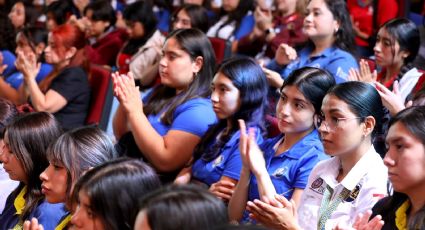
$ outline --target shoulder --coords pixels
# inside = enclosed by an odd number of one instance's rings
[[[354,63],[358,63],[357,62],[353,55],[350,53],[344,50],[337,48],[332,48],[331,53],[330,51],[331,55],[330,57],[335,60],[342,60],[349,61]]]
[[[199,98],[201,97],[197,98],[190,99],[185,102],[177,107],[176,112],[193,108],[210,108],[208,109],[212,111],[211,100],[206,98]]]

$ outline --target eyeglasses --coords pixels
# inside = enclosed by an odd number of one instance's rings
[[[333,117],[329,120],[331,121],[327,121],[325,116],[322,114],[316,114],[314,117],[314,124],[317,130],[318,129],[320,128],[323,123],[327,129],[328,130],[334,130],[339,127],[342,121],[346,121],[356,119],[364,119],[364,117],[360,117],[344,118],[337,118]]]

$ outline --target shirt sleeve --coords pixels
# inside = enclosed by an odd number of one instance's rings
[[[45,201],[39,205],[35,211],[34,215],[33,217],[37,218],[39,224],[41,224],[44,228],[45,229],[55,229],[55,228],[59,223],[62,217],[66,214],[64,205],[62,203],[54,204],[50,204]]]
[[[193,99],[180,106],[176,110],[174,120],[171,126],[171,130],[178,130],[188,132],[197,136],[202,137],[208,129],[210,125],[216,123],[216,116],[212,108],[211,102],[207,99]]]

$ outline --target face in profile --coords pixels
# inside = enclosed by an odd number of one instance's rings
[[[5,170],[8,174],[10,179],[12,180],[19,181],[25,183],[29,182],[28,181],[28,177],[25,172],[25,170],[23,166],[21,161],[18,158],[15,152],[14,152],[10,149],[9,140],[7,134],[7,130],[4,138],[3,141],[3,147],[0,151],[0,160],[3,164],[4,171]]]
[[[189,87],[189,86],[193,81],[196,76],[196,73],[199,72],[202,66],[202,62],[198,62],[195,60],[193,60],[187,52],[183,50],[178,42],[175,38],[171,37],[172,38],[167,39],[163,47],[163,53],[159,65],[159,71],[161,79],[161,83],[172,88],[174,88],[178,91],[182,91]]]
[[[19,3],[14,4],[8,16],[14,28],[18,29],[24,26],[25,22],[25,7],[23,3],[21,2],[17,2]]]
[[[354,149],[362,142],[364,135],[364,122],[360,122],[360,118],[352,112],[347,103],[335,96],[327,94],[324,99],[321,110],[321,119],[322,121],[320,127],[317,127],[319,131],[324,149],[327,154],[334,156],[342,155],[350,152]]]
[[[324,0],[312,0],[308,4],[304,21],[303,28],[304,33],[311,39],[315,40],[316,39],[329,39],[333,38],[335,31],[339,28],[339,24],[334,18],[332,12],[328,8]]]
[[[67,187],[68,177],[66,168],[59,162],[50,162],[48,167],[40,174],[40,178],[42,182],[42,192],[45,196],[47,201],[50,203],[60,203],[66,201],[67,191]]]
[[[240,94],[239,89],[235,87],[230,79],[223,74],[224,73],[218,72],[215,76],[212,82],[211,87],[212,90],[211,99],[213,105],[213,109],[219,119],[227,119],[234,115],[239,109],[241,104],[240,99]]]
[[[388,175],[393,187],[395,191],[408,194],[412,191],[424,191],[417,188],[423,188],[425,181],[425,149],[422,141],[410,132],[402,122],[395,122],[390,128],[386,138],[386,142],[388,150],[384,158],[384,163],[388,168]]]
[[[79,202],[77,205],[76,209],[72,215],[71,222],[72,226],[73,224],[74,229],[83,230],[104,230],[105,228],[101,219],[97,214],[92,211],[92,209],[90,199],[86,192],[83,190],[78,193]]]

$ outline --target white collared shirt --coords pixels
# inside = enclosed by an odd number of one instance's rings
[[[331,200],[335,199],[341,192],[344,187],[351,191],[350,196],[339,204],[325,224],[325,229],[332,229],[338,223],[343,226],[351,226],[359,213],[363,213],[367,210],[372,208],[375,203],[381,198],[387,194],[387,177],[388,179],[387,169],[378,153],[377,154],[373,146],[371,146],[367,153],[360,159],[346,176],[339,184],[336,179],[340,166],[340,160],[337,156],[321,162],[315,167],[310,175],[307,186],[303,192],[298,211],[298,221],[300,226],[304,229],[317,229],[319,211],[325,189],[328,184],[334,191],[331,197]]]

